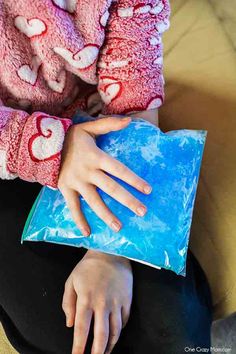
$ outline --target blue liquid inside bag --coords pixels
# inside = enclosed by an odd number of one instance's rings
[[[97,250],[107,253],[123,256],[152,266],[171,270],[178,274],[185,275],[186,260],[192,216],[201,162],[206,136],[206,131],[182,130],[162,133],[159,128],[145,121],[134,119],[127,128],[98,137],[97,144],[101,149],[123,163],[149,183],[153,189],[151,195],[144,195],[122,181],[115,178],[122,185],[147,206],[149,212],[143,217],[136,216],[128,209],[100,190],[98,190],[103,200],[117,217],[121,220],[123,227],[119,233],[115,233],[102,221],[95,214],[82,198],[81,203],[82,209],[91,227],[91,235],[87,238],[83,236],[74,223],[60,191],[44,187],[34,205],[26,224],[21,241],[43,241]]]

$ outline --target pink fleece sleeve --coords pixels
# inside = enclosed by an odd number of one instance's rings
[[[13,109],[2,106],[0,108],[0,178],[5,179],[12,179],[19,177],[24,180],[32,182],[36,182],[53,187],[57,187],[57,183],[60,165],[61,155],[65,134],[72,122],[68,119],[62,119],[42,113],[36,112],[31,115],[23,111]]]
[[[151,109],[159,107],[163,103],[164,95],[163,60],[162,39],[162,34],[169,26],[169,19],[170,9],[168,0],[121,0],[111,5],[109,20],[107,24],[105,41],[100,56],[98,64],[98,71],[99,81],[98,90],[105,104],[103,114],[123,114],[135,111],[139,111]]]

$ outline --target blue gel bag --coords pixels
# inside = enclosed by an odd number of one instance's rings
[[[185,275],[186,261],[192,215],[204,145],[206,137],[206,131],[182,130],[163,133],[160,129],[145,121],[134,119],[126,129],[97,137],[97,144],[101,149],[123,163],[149,183],[153,189],[151,195],[144,195],[122,181],[115,178],[123,186],[147,206],[149,212],[143,217],[138,216],[99,189],[98,191],[104,201],[116,216],[121,220],[123,227],[117,234],[102,222],[81,197],[81,207],[91,227],[91,233],[90,237],[84,237],[76,226],[66,205],[63,197],[59,190],[53,190],[47,187],[43,187],[29,215],[22,237],[22,241],[43,241],[97,250],[107,253],[122,256],[158,268],[163,268],[171,270],[178,274]]]

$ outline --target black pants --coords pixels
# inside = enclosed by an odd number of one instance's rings
[[[10,342],[22,354],[71,354],[73,329],[67,329],[65,325],[65,319],[61,306],[64,284],[71,271],[84,254],[86,250],[43,243],[32,243],[28,242],[21,245],[20,239],[25,220],[40,187],[35,184],[26,183],[19,180],[11,181],[0,181],[0,318]],[[132,261],[134,277],[134,292],[130,318],[113,353],[118,354],[175,354],[184,353],[184,347],[210,347],[211,304],[209,288],[203,273],[193,256],[189,253],[186,279],[169,271],[158,270]],[[92,338],[91,330],[86,353],[90,353],[89,349]]]

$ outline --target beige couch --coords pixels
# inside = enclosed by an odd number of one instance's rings
[[[224,316],[236,311],[236,53],[233,44],[236,37],[229,38],[230,33],[236,33],[236,23],[232,19],[233,14],[236,22],[236,1],[202,0],[172,0],[172,21],[170,30],[165,34],[165,59],[166,101],[161,111],[161,125],[164,130],[183,128],[204,129],[208,130],[208,136],[196,204],[191,239],[191,247],[204,269],[210,282],[213,295],[215,317]]]
[[[182,128],[201,129],[208,129],[208,135],[193,223],[191,239],[191,247],[204,269],[210,282],[213,295],[215,317],[221,317],[236,311],[236,51],[236,0],[172,0],[172,16],[171,27],[164,39],[165,53],[166,102],[161,111],[161,125],[164,130],[169,130]],[[15,353],[8,344],[6,338],[0,328],[0,354],[10,354]]]

